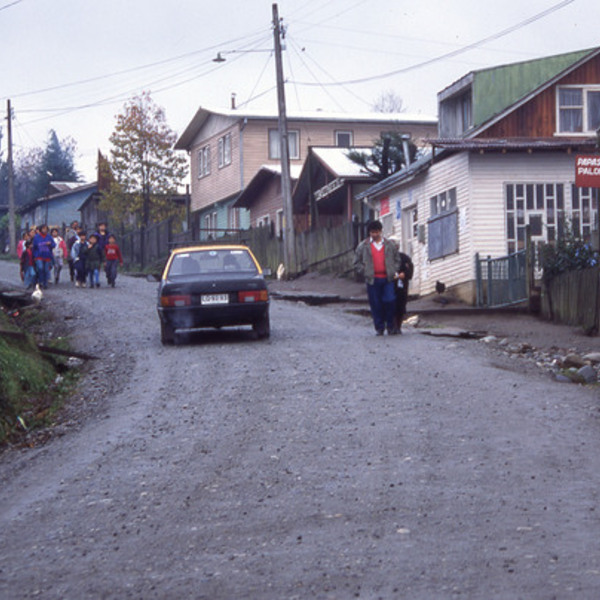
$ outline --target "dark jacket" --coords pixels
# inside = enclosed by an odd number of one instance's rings
[[[374,281],[374,268],[371,247],[371,239],[367,238],[358,245],[355,252],[354,267],[355,271],[359,276],[363,276],[367,284],[373,285]],[[399,253],[396,245],[393,241],[383,238],[386,274],[388,282],[394,281],[394,276],[398,273],[400,265]]]
[[[103,257],[102,251],[98,244],[92,246],[88,246],[88,249],[86,259],[86,265],[88,270],[93,270],[100,269],[102,263]]]

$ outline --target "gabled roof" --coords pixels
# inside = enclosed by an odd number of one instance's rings
[[[307,197],[310,189],[310,180],[315,174],[319,168],[328,173],[330,177],[342,184],[349,182],[363,181],[367,183],[376,179],[374,175],[363,170],[359,165],[348,158],[349,150],[355,150],[367,152],[372,152],[372,147],[364,148],[321,147],[313,146],[310,150],[307,158],[304,163],[298,182],[293,193],[294,199],[301,197]]]
[[[362,200],[366,198],[382,194],[401,184],[412,180],[421,173],[428,170],[433,163],[433,153],[430,151],[425,153],[407,167],[406,167],[375,184],[356,196],[357,200]],[[438,152],[436,156],[440,156],[442,152]]]
[[[76,200],[80,198],[86,198],[97,191],[97,184],[96,182],[85,184],[78,182],[75,187],[37,199],[29,203],[18,208],[17,212],[20,214],[24,214],[39,205],[70,197]]]
[[[238,197],[233,206],[237,207],[250,208],[260,191],[267,182],[276,177],[281,177],[281,165],[262,165],[248,184]],[[300,174],[301,169],[301,165],[290,165],[290,176],[293,183],[297,180]]]
[[[553,84],[584,63],[600,54],[600,47],[584,50],[480,70],[471,72],[439,93],[437,101],[441,102],[470,88],[472,96],[472,111],[473,127],[465,137],[471,137],[478,134]]]
[[[345,123],[379,123],[384,124],[395,123],[436,125],[438,121],[435,116],[421,114],[401,113],[383,113],[379,112],[359,113],[343,113],[319,111],[288,111],[287,116],[287,122],[326,121]],[[208,108],[200,107],[188,125],[175,144],[175,149],[188,150],[191,146],[196,136],[209,117],[213,115],[229,118],[234,122],[238,120],[265,120],[272,121],[278,119],[278,113],[271,111],[246,111],[238,109],[212,110]]]

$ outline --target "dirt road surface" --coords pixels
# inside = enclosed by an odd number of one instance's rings
[[[7,451],[0,456],[0,597],[4,599],[172,599],[439,598],[532,599],[597,597],[600,586],[600,405],[597,389],[559,384],[538,372],[513,372],[509,361],[477,341],[430,338],[408,329],[403,336],[376,338],[367,319],[334,306],[313,307],[279,300],[272,303],[272,337],[258,342],[249,330],[203,333],[176,347],[161,347],[155,305],[156,283],[121,276],[115,289],[75,289],[65,284],[49,290],[43,301],[56,313],[57,328],[70,330],[75,348],[101,357],[89,363],[80,387],[56,435],[41,447]],[[15,280],[16,266],[0,263],[0,280]]]

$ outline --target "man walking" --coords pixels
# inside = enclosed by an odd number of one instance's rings
[[[377,336],[383,335],[386,327],[389,335],[394,335],[398,333],[395,323],[395,284],[400,268],[400,262],[398,250],[394,242],[383,237],[381,221],[376,220],[369,223],[367,229],[369,237],[361,242],[356,249],[354,263],[355,271],[365,279],[370,308]]]

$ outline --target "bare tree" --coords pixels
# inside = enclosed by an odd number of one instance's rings
[[[387,90],[382,92],[373,104],[372,108],[375,112],[388,113],[399,113],[405,110],[402,98],[392,89]]]

